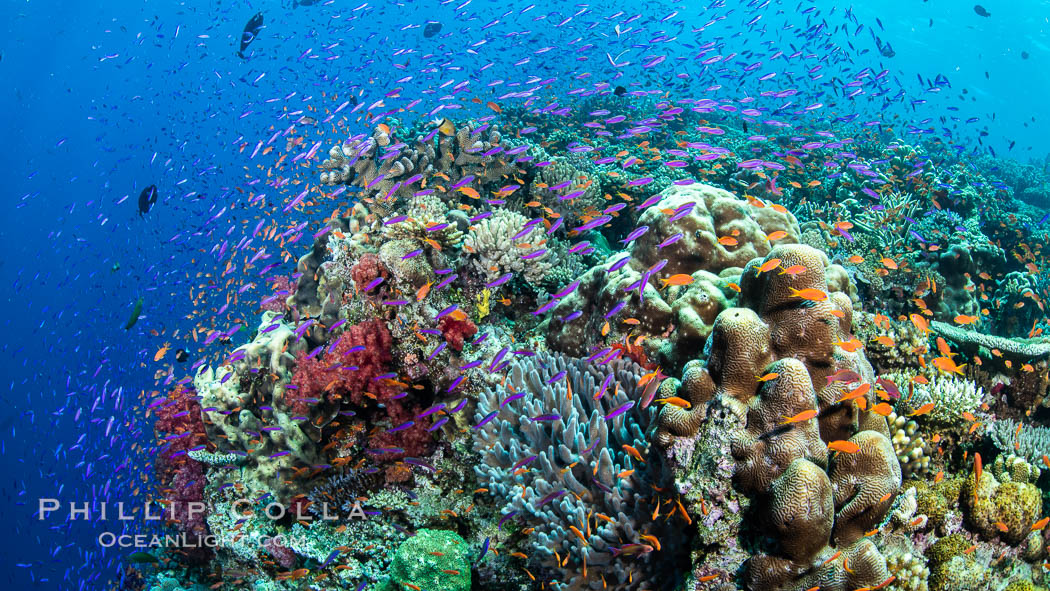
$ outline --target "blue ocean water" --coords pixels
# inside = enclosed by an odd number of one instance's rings
[[[10,525],[0,547],[10,564],[0,579],[13,589],[102,589],[119,577],[120,552],[98,547],[100,529],[120,530],[120,525],[37,518],[38,498],[95,505],[103,499],[140,499],[146,495],[156,439],[144,409],[164,368],[153,361],[158,349],[201,326],[223,330],[257,323],[247,303],[268,295],[260,280],[233,299],[227,296],[252,281],[230,282],[225,252],[249,236],[260,219],[257,196],[267,192],[271,218],[290,224],[308,222],[302,251],[324,217],[285,207],[316,175],[316,158],[285,173],[296,185],[265,188],[267,161],[258,148],[274,145],[291,160],[325,138],[320,155],[341,138],[322,119],[348,97],[375,112],[419,98],[423,115],[447,93],[513,103],[516,92],[537,84],[562,95],[584,80],[636,84],[694,98],[743,98],[772,88],[756,74],[774,73],[798,90],[794,107],[814,106],[832,128],[839,117],[878,122],[898,134],[940,138],[968,153],[1042,162],[1050,156],[1044,97],[1050,95],[1050,1],[988,2],[984,18],[968,3],[909,0],[873,2],[626,2],[611,6],[570,2],[327,1],[301,6],[275,2],[8,2],[0,13],[0,57],[4,227],[0,239],[7,311],[2,320],[0,437],[5,523]],[[272,138],[306,116],[313,118],[307,142],[293,149]],[[242,59],[236,52],[244,24],[259,11],[266,23]],[[160,199],[145,216],[137,213],[137,197],[149,185],[157,185]],[[773,49],[802,51],[807,61],[789,65],[768,59]],[[700,66],[697,57],[710,42],[726,60],[714,68]],[[847,100],[846,83],[866,71],[865,95]],[[426,21],[443,23],[439,36],[423,36]],[[140,297],[143,313],[125,330]],[[244,343],[245,330],[230,337],[234,344]]]

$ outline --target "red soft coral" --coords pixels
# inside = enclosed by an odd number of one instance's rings
[[[476,325],[468,318],[456,319],[450,315],[442,318],[439,323],[439,328],[450,347],[457,351],[462,351],[464,347],[466,339],[472,337],[478,330]]]
[[[155,469],[164,488],[165,497],[171,508],[167,513],[180,531],[191,536],[208,536],[204,511],[198,510],[203,507],[205,480],[203,465],[187,456],[187,452],[192,449],[214,449],[207,439],[199,403],[189,390],[180,385],[173,389],[166,398],[153,404],[156,417],[155,428],[159,436],[168,442],[161,450],[155,463]],[[196,560],[205,560],[210,552],[205,548],[198,548],[198,551],[187,552],[187,557]]]
[[[277,276],[272,279],[271,288],[274,295],[265,298],[260,306],[261,310],[275,312],[281,314],[285,313],[288,309],[286,300],[295,291],[295,285],[287,276]]]
[[[381,277],[386,280],[389,275],[387,270],[377,255],[373,253],[365,253],[351,269],[350,274],[355,286],[358,291],[362,290],[370,283],[374,280]]]
[[[398,390],[384,380],[377,382],[376,377],[388,373],[391,360],[392,336],[382,320],[370,320],[350,327],[344,331],[322,359],[316,357],[307,359],[305,354],[300,354],[292,379],[292,384],[295,388],[286,390],[284,403],[297,415],[306,416],[312,404],[323,398],[331,403],[341,398],[359,406],[367,392],[379,400]]]
[[[370,443],[374,448],[388,448],[395,447],[403,450],[402,452],[382,455],[380,459],[384,461],[399,459],[403,457],[419,457],[427,455],[432,442],[432,434],[426,431],[431,419],[415,420],[415,416],[423,409],[410,408],[406,405],[401,404],[401,400],[390,400],[385,403],[388,417],[391,423],[391,428],[399,426],[410,421],[414,421],[413,426],[391,433],[385,429],[371,438]]]

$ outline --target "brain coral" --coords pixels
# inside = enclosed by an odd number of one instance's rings
[[[690,404],[664,404],[655,441],[667,449],[673,465],[690,440],[717,409],[729,409],[735,419],[730,432],[734,488],[759,501],[759,517],[765,516],[774,542],[749,561],[748,576],[752,589],[795,589],[819,585],[821,589],[836,590],[881,585],[889,576],[884,559],[864,533],[885,520],[901,484],[901,472],[884,417],[869,411],[874,402],[874,375],[860,345],[850,332],[853,311],[847,280],[831,266],[824,254],[803,244],[772,248],[764,258],[748,262],[741,278],[740,307],[724,310],[715,320],[702,363],[689,363],[681,381],[660,388],[659,397],[675,395]],[[764,264],[776,258],[784,268],[798,265],[802,270],[794,275],[762,270]],[[827,567],[848,559],[851,570]]]

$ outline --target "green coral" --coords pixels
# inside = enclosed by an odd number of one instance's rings
[[[1030,581],[1024,580],[1014,580],[1005,587],[1003,591],[1046,591],[1045,587],[1038,585],[1036,585]]]
[[[977,565],[970,554],[964,552],[972,545],[962,534],[951,534],[940,539],[928,548],[925,553],[930,571],[929,581],[929,590],[934,591],[944,591],[956,587],[959,583],[973,578],[973,570]]]
[[[1032,484],[1012,481],[1000,483],[991,472],[986,470],[982,473],[979,483],[975,479],[976,473],[971,473],[964,484],[962,500],[966,511],[967,522],[987,537],[1000,536],[1011,544],[1019,543],[1031,530],[1031,526],[1041,518],[1042,503],[1040,490]]]
[[[949,512],[956,508],[960,490],[964,483],[961,478],[944,480],[935,484],[931,485],[924,481],[906,481],[903,485],[902,491],[911,488],[916,488],[917,513],[926,515],[930,524],[934,527],[939,527],[944,524]]]
[[[384,591],[401,591],[408,588],[406,583],[430,591],[469,591],[471,587],[471,570],[469,558],[469,547],[462,537],[451,531],[422,529],[400,545],[391,564],[391,576],[383,587]]]

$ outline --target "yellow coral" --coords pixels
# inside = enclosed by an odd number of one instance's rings
[[[481,320],[490,314],[490,297],[491,293],[489,289],[485,288],[477,297],[477,305],[478,319]]]

